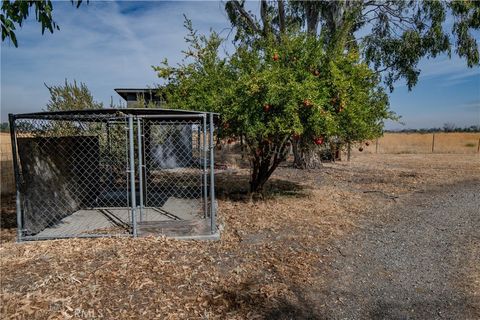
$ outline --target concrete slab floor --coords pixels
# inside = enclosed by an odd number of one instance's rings
[[[96,208],[94,209],[79,210],[64,218],[54,226],[49,227],[38,233],[34,236],[41,238],[58,238],[70,236],[86,236],[90,234],[126,234],[130,233],[131,215],[129,208]],[[198,215],[194,215],[183,211],[180,215],[177,208],[176,213],[170,213],[164,208],[143,208],[141,212],[137,211],[137,221],[148,222],[153,222],[181,220],[192,220],[198,218]],[[170,203],[170,208],[172,207],[172,203]]]

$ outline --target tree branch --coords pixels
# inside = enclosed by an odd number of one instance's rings
[[[279,21],[280,34],[284,34],[285,32],[285,14],[284,1],[282,0],[278,0]]]
[[[262,32],[261,31],[259,27],[255,21],[254,21],[250,15],[244,8],[242,4],[237,0],[232,0],[232,2],[231,2],[235,8],[239,13],[245,20],[248,25],[254,32],[258,33]]]
[[[316,3],[314,2],[306,2],[306,6],[305,10],[307,23],[307,32],[312,35],[316,35],[317,30],[319,21],[319,10]]]
[[[260,12],[261,18],[263,25],[263,32],[266,36],[268,33],[270,28],[270,24],[268,20],[268,4],[266,0],[262,0],[261,3],[260,8]]]

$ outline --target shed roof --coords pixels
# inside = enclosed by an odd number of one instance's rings
[[[152,100],[160,100],[161,96],[158,93],[158,89],[153,88],[115,88],[114,91],[121,96],[124,100],[128,101],[130,97],[130,96],[134,95],[136,101],[136,99],[138,94],[144,94],[142,95],[148,94]]]

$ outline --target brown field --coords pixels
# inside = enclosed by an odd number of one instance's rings
[[[14,183],[13,165],[12,160],[11,141],[9,133],[0,133],[0,164],[1,194],[9,194],[15,192]]]
[[[329,279],[325,275],[331,268],[337,248],[335,242],[362,229],[362,220],[379,221],[393,219],[385,211],[408,203],[412,194],[476,179],[478,184],[480,173],[479,155],[421,154],[383,155],[358,154],[349,162],[328,163],[318,170],[297,170],[287,167],[280,167],[268,185],[265,199],[252,202],[242,200],[247,187],[248,170],[228,170],[217,173],[219,208],[219,220],[223,227],[221,240],[216,242],[182,241],[161,238],[117,239],[77,239],[18,244],[13,243],[14,223],[3,224],[2,231],[4,243],[0,245],[1,280],[0,313],[2,319],[55,319],[74,318],[139,319],[248,319],[307,318],[308,306],[315,303],[321,309],[321,302],[305,300],[309,292],[329,291]],[[469,265],[468,294],[478,297],[480,271]],[[2,220],[6,221],[13,211],[11,202],[2,204]],[[339,305],[329,305],[340,309],[342,301],[338,300]]]
[[[385,133],[384,136],[378,139],[378,148],[375,140],[369,142],[370,146],[362,145],[364,154],[369,154],[375,153],[384,154],[425,154],[432,153],[433,133],[422,134],[418,133]],[[479,153],[480,133],[435,133],[435,138],[434,153],[471,154]],[[1,175],[1,194],[11,194],[15,192],[13,166],[12,161],[10,133],[0,133]],[[219,162],[232,164],[238,162],[247,163],[244,161],[235,161],[234,158],[239,158],[230,151],[233,146],[225,145],[223,150],[216,152],[216,158]],[[353,150],[354,154],[359,153],[357,145]]]
[[[434,139],[434,153],[455,153],[459,154],[478,153],[478,147],[480,143],[480,133],[459,133],[456,132],[452,133],[402,133],[385,133],[384,136],[378,139],[378,151],[376,148],[376,140],[369,141],[370,145],[364,147],[364,153],[386,153],[432,153],[432,145]]]

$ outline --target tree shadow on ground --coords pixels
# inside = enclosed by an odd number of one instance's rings
[[[313,288],[307,288],[296,285],[288,286],[289,294],[285,295],[275,293],[261,292],[259,285],[262,279],[250,278],[245,281],[233,286],[216,291],[213,297],[223,297],[219,299],[211,298],[209,302],[211,308],[217,311],[222,309],[222,313],[264,319],[280,320],[295,319],[315,320],[326,319],[352,319],[356,318],[367,319],[402,319],[411,318],[428,319],[440,316],[451,319],[477,319],[480,314],[475,307],[476,301],[475,297],[455,296],[448,294],[442,294],[432,297],[406,299],[402,301],[386,301],[382,296],[367,298],[363,296],[352,296],[352,292],[341,292],[317,291]],[[344,297],[342,304],[338,304],[338,296]],[[336,295],[333,301],[331,295]],[[413,293],[410,297],[416,297]]]
[[[281,320],[284,319],[307,319],[311,320],[326,319],[315,308],[315,303],[306,299],[301,288],[297,286],[289,286],[289,295],[283,296],[274,294],[272,295],[261,291],[258,284],[263,281],[260,279],[250,278],[235,286],[231,286],[227,289],[223,288],[217,291],[214,297],[220,296],[223,298],[217,301],[213,297],[210,301],[210,306],[215,309],[221,307],[226,314],[246,314],[256,318]]]
[[[249,187],[249,175],[235,172],[236,173],[222,173],[224,172],[215,174],[215,183],[216,197],[221,200],[240,201],[245,201],[250,200]],[[259,200],[283,196],[303,197],[308,195],[309,187],[293,181],[275,178],[271,178],[265,185],[263,194],[253,195],[252,200]]]
[[[3,229],[7,229],[16,228],[17,224],[16,218],[15,201],[15,196],[13,195],[2,195],[1,198],[1,205],[0,224],[0,228]]]
[[[15,195],[1,195],[1,203],[0,208],[1,206],[0,217],[0,243],[9,242],[15,239],[17,224],[16,216],[15,199]]]

